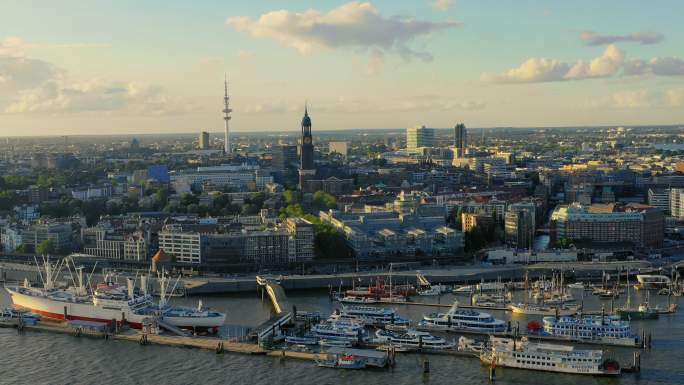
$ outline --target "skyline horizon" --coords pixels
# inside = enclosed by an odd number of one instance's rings
[[[637,124],[633,125],[627,124],[591,125],[527,126],[502,126],[480,127],[468,127],[466,124],[466,130],[516,130],[557,129],[606,129],[623,127],[632,129],[647,128],[661,128],[663,129],[684,126],[684,122],[680,123],[648,124]],[[211,131],[205,130],[199,130],[197,131],[157,132],[125,132],[117,134],[107,133],[84,133],[62,134],[47,135],[43,134],[31,135],[6,135],[0,136],[0,138],[41,138],[64,137],[102,137],[133,136],[172,135],[195,136],[203,132],[206,132],[211,135],[223,136],[224,130]],[[348,131],[393,131],[395,130],[404,131],[408,128],[416,126],[404,127],[378,127],[356,128],[345,128],[317,130],[313,125],[312,130],[314,136],[318,133],[331,134],[340,133]],[[290,130],[278,131],[274,129],[243,131],[239,130],[236,132],[232,127],[230,131],[231,136],[238,135],[261,134],[276,134],[279,132],[286,134],[299,134],[302,128],[297,128]],[[452,127],[434,127],[425,125],[425,127],[437,130],[446,131],[455,129]]]
[[[678,43],[684,35],[675,16],[684,4],[675,0],[664,0],[667,6],[653,7],[637,0],[538,4],[532,0],[523,0],[510,4],[464,0],[418,1],[285,0],[265,3],[240,3],[209,0],[194,4],[171,0],[161,8],[149,3],[95,1],[88,5],[76,3],[67,8],[31,0],[6,5],[6,12],[13,15],[0,32],[0,136],[23,132],[41,136],[55,131],[67,135],[106,132],[186,132],[191,128],[220,131],[224,73],[228,77],[232,110],[231,131],[265,131],[299,119],[306,100],[313,101],[312,112],[329,129],[413,126],[405,123],[429,119],[431,126],[449,127],[453,120],[468,122],[474,127],[533,127],[680,124],[684,121],[684,58]],[[111,24],[111,19],[126,20],[126,29]]]

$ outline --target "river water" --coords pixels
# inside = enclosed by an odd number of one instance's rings
[[[110,341],[36,332],[20,333],[13,329],[0,329],[0,384],[279,384],[352,385],[405,384],[489,384],[488,369],[474,358],[435,355],[399,354],[395,369],[375,369],[359,371],[344,371],[317,367],[313,362],[293,360],[281,361],[270,357],[233,354],[218,355],[211,351],[150,345],[145,346],[123,341]],[[652,333],[652,349],[642,353],[642,370],[640,374],[624,374],[618,378],[601,378],[498,368],[496,384],[606,384],[684,384],[684,313],[680,312],[673,315],[661,316],[659,320],[632,322],[635,332],[645,328]],[[255,326],[271,317],[271,306],[256,293],[239,295],[202,297],[204,305],[228,313],[227,324]],[[339,304],[331,303],[325,292],[288,292],[290,301],[301,310],[319,311],[328,315]],[[424,313],[433,312],[435,308],[419,306],[395,305],[399,314],[417,321]],[[630,363],[633,349],[610,347],[611,352],[622,363]],[[602,301],[589,295],[584,301],[586,309],[610,308],[610,301]],[[491,311],[495,317],[518,322],[524,327],[529,319],[498,311]],[[424,297],[419,300],[451,303],[455,297],[449,294],[438,299]],[[199,297],[174,299],[174,301],[195,306]],[[0,298],[0,306],[7,306],[11,304],[7,294],[3,289]],[[668,299],[652,294],[651,303],[665,305]],[[427,375],[422,374],[422,362],[426,359],[430,361],[431,372]],[[643,296],[642,292],[633,294],[634,302]],[[458,298],[465,303],[468,298]],[[680,297],[680,308],[684,305]]]

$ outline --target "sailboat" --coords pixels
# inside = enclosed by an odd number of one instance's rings
[[[635,308],[631,306],[631,301],[629,279],[629,275],[628,273],[627,284],[627,300],[624,306],[617,309],[616,314],[623,320],[632,320],[655,319],[659,318],[659,309],[651,308],[649,302],[650,294],[647,290],[647,301]]]

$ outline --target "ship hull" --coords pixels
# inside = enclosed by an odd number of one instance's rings
[[[12,289],[6,288],[11,297],[13,304],[17,307],[27,309],[46,318],[59,321],[68,320],[74,320],[95,322],[111,324],[114,320],[118,324],[127,323],[131,328],[141,329],[145,318],[153,318],[154,316],[148,312],[144,314],[139,314],[127,308],[96,306],[91,303],[58,301],[47,297],[28,295]],[[225,315],[213,317],[162,316],[163,321],[176,327],[188,329],[214,329],[222,326],[225,320]]]
[[[125,322],[134,328],[141,328],[143,320],[145,316],[137,315],[121,309],[108,309],[96,307],[91,304],[86,303],[68,302],[57,301],[52,299],[40,296],[34,296],[23,294],[8,288],[6,288],[10,295],[14,305],[21,308],[27,309],[46,318],[54,320],[74,320],[107,323],[114,321],[121,323]]]

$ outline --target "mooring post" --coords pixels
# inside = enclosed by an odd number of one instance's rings
[[[423,362],[423,373],[425,374],[429,374],[430,372],[430,364],[429,360],[425,359]]]
[[[639,373],[640,371],[640,353],[639,351],[635,351],[633,354],[633,368],[634,372]]]

